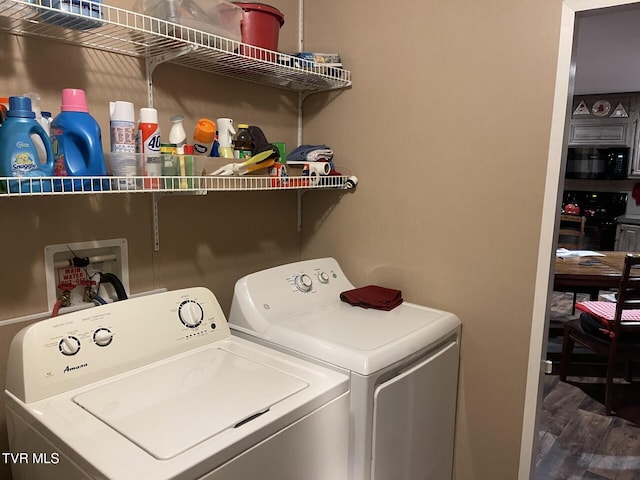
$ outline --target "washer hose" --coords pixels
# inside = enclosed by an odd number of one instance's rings
[[[100,283],[108,283],[112,284],[116,292],[119,301],[128,299],[126,292],[122,283],[116,275],[112,273],[100,273]]]

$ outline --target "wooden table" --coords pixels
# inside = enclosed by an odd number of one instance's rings
[[[556,258],[554,276],[554,291],[561,291],[589,293],[592,299],[597,299],[599,289],[600,290],[618,287],[621,277],[627,252],[601,251],[604,256],[582,257],[572,257]]]

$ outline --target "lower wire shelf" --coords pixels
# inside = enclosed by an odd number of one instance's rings
[[[335,189],[353,189],[357,182],[356,178],[343,175],[324,176],[271,177],[267,176],[195,176],[191,177],[177,176],[150,177],[146,176],[131,176],[121,177],[115,176],[93,177],[0,177],[0,197],[21,196],[91,194],[126,193],[150,193],[193,192],[204,193],[208,192],[243,191],[288,190]]]

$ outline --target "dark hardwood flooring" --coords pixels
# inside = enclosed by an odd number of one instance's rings
[[[640,480],[640,380],[637,369],[634,382],[630,383],[619,380],[615,386],[617,412],[616,416],[606,416],[604,410],[604,391],[603,366],[599,359],[585,354],[579,357],[571,373],[582,376],[569,376],[566,383],[560,381],[556,373],[545,376],[542,409],[540,423],[538,451],[534,480],[576,480],[580,479],[599,480]],[[554,352],[550,341],[550,359],[554,360],[554,372],[557,371],[558,352]]]
[[[557,375],[546,375],[545,380],[542,413],[539,434],[539,448],[535,476],[535,480],[578,479],[603,480],[640,480],[640,382],[616,384],[616,394],[620,407],[616,416],[606,416],[603,408],[604,386],[601,378],[585,377],[568,377],[567,382],[561,382]]]

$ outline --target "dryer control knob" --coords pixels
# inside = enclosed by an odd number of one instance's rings
[[[200,304],[195,301],[191,300],[186,300],[181,303],[178,308],[178,315],[181,321],[186,327],[191,328],[195,328],[199,326],[202,322],[204,317],[204,313],[202,308]]]
[[[93,335],[93,339],[95,344],[102,347],[107,346],[112,342],[113,338],[113,333],[109,329],[105,328],[100,328],[95,331]]]
[[[318,279],[321,283],[325,284],[329,282],[329,275],[324,271],[319,271],[317,275]]]
[[[71,356],[76,354],[80,349],[81,345],[79,339],[73,336],[65,336],[60,340],[59,345],[59,349],[61,353],[67,356]]]
[[[311,278],[308,274],[303,274],[297,276],[294,281],[296,287],[299,291],[304,292],[309,292],[312,288],[313,283]]]

